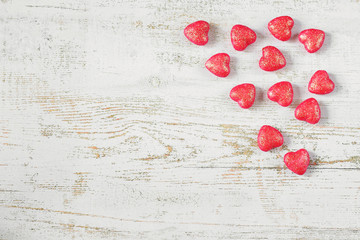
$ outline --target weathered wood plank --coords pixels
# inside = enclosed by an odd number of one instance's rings
[[[107,99],[88,96],[58,96],[54,94],[50,96],[38,96],[34,99],[27,100],[26,108],[20,111],[9,109],[0,126],[4,129],[0,141],[4,146],[4,151],[17,151],[5,163],[20,157],[41,158],[45,153],[49,156],[54,154],[51,149],[44,152],[44,148],[52,145],[55,152],[61,149],[61,158],[72,156],[69,160],[85,158],[121,158],[130,164],[134,160],[151,160],[157,164],[162,163],[173,165],[175,160],[180,166],[217,167],[283,167],[282,157],[287,151],[305,147],[310,151],[313,163],[321,168],[358,168],[360,159],[359,141],[360,137],[360,128],[342,124],[321,123],[314,126],[294,120],[293,109],[278,109],[291,120],[284,117],[279,120],[267,118],[265,114],[257,118],[258,109],[244,113],[227,100],[224,105],[227,110],[223,112],[219,103],[205,100],[205,109],[201,106],[191,108],[189,99],[181,102],[181,97],[176,97],[179,104],[168,103],[166,98],[121,98]],[[262,125],[261,121],[278,127],[285,136],[285,144],[281,149],[266,153],[259,151],[256,141],[258,130]],[[20,130],[10,131],[9,125],[15,130],[20,126],[27,126]],[[31,144],[35,149],[26,149]],[[201,101],[196,98],[192,103]],[[24,119],[24,112],[29,114]],[[8,144],[15,145],[9,149]],[[21,142],[17,137],[21,134]],[[63,146],[64,141],[69,142]]]
[[[113,171],[110,175],[106,162],[92,172],[75,173],[71,171],[40,169],[32,170],[40,174],[33,175],[29,174],[27,182],[14,183],[14,187],[20,190],[7,197],[3,194],[1,207],[11,228],[25,224],[38,229],[37,234],[46,234],[42,227],[53,229],[57,235],[96,237],[106,234],[102,237],[121,236],[130,238],[141,236],[154,237],[158,235],[163,238],[174,236],[185,237],[187,233],[200,238],[239,236],[246,238],[284,238],[301,237],[313,239],[320,238],[330,238],[334,234],[343,234],[354,240],[359,233],[359,184],[358,171],[339,169],[311,169],[307,177],[300,177],[280,169],[256,169],[196,168],[196,174],[188,168],[161,169],[150,167],[140,172],[125,171],[119,163],[112,166]],[[60,178],[51,177],[55,173]]]

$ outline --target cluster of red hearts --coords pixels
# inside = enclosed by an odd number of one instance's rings
[[[280,50],[273,46],[267,46],[262,49],[262,56],[259,62],[259,67],[265,71],[276,71],[286,66],[286,60]],[[263,125],[259,131],[257,142],[259,147],[263,151],[268,151],[274,148],[279,147],[283,144],[283,137],[280,131],[268,125]],[[230,36],[232,44],[235,50],[240,51],[246,50],[247,46],[256,41],[256,33],[248,27],[243,25],[235,25],[231,30]],[[273,101],[284,107],[289,106],[293,100],[293,88],[291,82],[283,81],[277,83],[270,87],[267,93],[268,98]],[[305,121],[311,124],[315,124],[319,122],[321,115],[320,107],[316,99],[310,98],[298,105],[295,111],[295,117],[299,120]],[[306,171],[310,162],[309,152],[304,149],[297,150],[299,151],[286,153],[284,157],[284,162],[288,168],[296,174],[303,175]],[[255,100],[256,91],[254,85],[250,83],[244,83],[233,88],[230,92],[230,98],[239,104],[240,107],[246,109],[251,107]],[[288,41],[291,37],[291,32],[294,22],[292,18],[288,16],[282,16],[271,20],[268,24],[268,29],[273,36],[282,41]],[[314,29],[307,29],[300,32],[297,39],[304,45],[306,51],[310,53],[316,53],[322,46],[325,38],[325,34],[322,30]],[[311,78],[308,85],[308,89],[311,93],[318,94],[327,94],[333,91],[335,86],[327,72],[323,70],[318,70]],[[208,34],[210,27],[209,23],[202,21],[197,21],[187,26],[184,31],[186,38],[196,45],[205,45],[208,41]],[[225,53],[217,53],[206,61],[205,66],[210,72],[219,77],[227,77],[230,72],[230,56]]]

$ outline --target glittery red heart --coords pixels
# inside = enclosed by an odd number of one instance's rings
[[[283,144],[283,137],[281,133],[276,129],[270,126],[266,125],[263,125],[259,131],[258,138],[257,140],[259,148],[263,151],[268,151],[274,148],[279,147]]]
[[[295,110],[295,115],[296,119],[308,122],[309,123],[314,124],[318,123],[321,117],[321,114],[320,107],[316,99],[312,98],[310,98],[300,103]]]
[[[229,65],[230,61],[230,57],[228,54],[224,53],[218,53],[207,60],[205,64],[206,68],[215,75],[219,77],[226,77],[229,75],[230,71],[230,67]]]
[[[274,37],[282,41],[286,41],[290,39],[291,37],[291,30],[294,25],[294,22],[292,18],[288,16],[280,16],[282,17],[278,17],[272,20],[268,23],[268,29]]]
[[[287,167],[293,172],[299,175],[303,175],[305,173],[310,162],[310,159],[309,154],[306,149],[301,149],[295,152],[290,152],[284,155],[284,162]]]
[[[272,46],[267,46],[262,49],[262,55],[263,55],[260,60],[259,63],[260,68],[265,71],[274,71],[282,68],[285,67],[286,63],[285,57],[283,55],[278,49]]]
[[[187,26],[184,30],[184,34],[188,40],[197,45],[205,45],[208,41],[208,34],[210,27],[209,23],[208,23],[204,21],[197,21]]]
[[[246,83],[234,87],[230,92],[230,98],[239,104],[240,107],[245,109],[250,108],[253,104],[255,100],[256,90],[253,84],[251,84]]]
[[[274,101],[278,103],[280,105],[284,107],[285,107],[289,106],[292,102],[293,98],[293,89],[291,83],[286,81],[281,81],[283,82],[279,82],[270,87],[267,93],[268,98],[272,101]]]
[[[309,82],[308,88],[309,92],[316,94],[326,94],[331,93],[334,89],[335,85],[333,81],[329,78],[329,76],[327,72],[323,70],[318,70],[320,71],[315,72],[310,81]]]
[[[241,25],[234,25],[231,31],[231,41],[233,46],[235,50],[239,51],[243,51],[247,46],[255,42],[257,37],[255,32],[251,29],[245,26]]]
[[[308,53],[313,53],[319,50],[322,46],[325,38],[325,34],[322,30],[314,29],[306,29],[308,30],[304,30],[299,34],[298,38],[301,43],[304,44],[306,51],[310,52]]]

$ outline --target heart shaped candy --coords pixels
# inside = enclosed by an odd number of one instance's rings
[[[257,37],[255,32],[251,29],[245,26],[241,25],[236,25],[232,27],[231,32],[231,41],[233,46],[235,50],[239,51],[243,51],[247,46],[255,42]]]
[[[310,159],[309,154],[306,149],[301,149],[295,152],[290,152],[284,155],[284,162],[285,164],[290,170],[299,175],[303,175],[305,173],[310,162]]]
[[[259,148],[263,151],[268,151],[274,148],[279,147],[283,144],[283,137],[281,133],[276,129],[268,125],[263,125],[259,131],[258,138],[257,140]]]
[[[313,53],[319,50],[322,46],[325,38],[325,34],[322,30],[314,29],[309,29],[301,31],[298,37],[299,41],[305,46],[306,51],[310,52],[308,53]]]
[[[314,124],[318,123],[321,117],[321,113],[319,105],[316,99],[312,98],[310,98],[300,103],[295,110],[295,115],[296,119],[308,122],[309,123]]]
[[[293,89],[291,83],[286,81],[281,81],[283,82],[279,82],[270,87],[267,93],[268,98],[272,101],[274,101],[278,103],[280,105],[284,107],[286,107],[290,105],[292,103],[293,99]]]
[[[214,55],[206,61],[205,65],[207,69],[215,75],[219,77],[226,77],[229,75],[230,71],[230,67],[229,65],[230,61],[230,57],[228,54],[224,53],[219,53]]]
[[[309,92],[316,94],[327,94],[333,91],[335,86],[334,82],[330,79],[328,74],[326,71],[322,70],[318,70],[318,71],[314,73],[314,74],[309,82],[308,87]]]
[[[268,29],[273,36],[278,39],[282,41],[286,41],[290,39],[291,37],[291,30],[294,25],[294,22],[292,18],[288,16],[280,16],[282,17],[278,17],[272,20],[268,23]]]
[[[209,23],[208,23],[205,21],[197,21],[187,26],[184,30],[184,34],[188,40],[197,45],[205,45],[208,41],[208,34],[210,27]]]
[[[286,63],[285,57],[283,55],[278,49],[272,46],[267,46],[262,49],[262,55],[263,55],[260,60],[259,63],[260,68],[265,71],[274,71],[282,68],[285,67]]]
[[[230,98],[239,104],[240,107],[245,109],[250,108],[253,104],[255,100],[256,90],[253,84],[251,84],[246,83],[234,87],[230,92]]]

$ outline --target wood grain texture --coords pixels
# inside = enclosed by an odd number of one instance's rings
[[[360,239],[360,52],[359,39],[360,1],[264,1],[197,1],[75,0],[69,1],[1,0],[0,8],[0,239],[317,239]],[[312,126],[294,119],[294,109],[302,100],[314,96],[305,90],[312,74],[319,69],[327,70],[336,85],[335,91],[329,95],[315,96],[321,106],[322,118],[319,124]],[[258,129],[265,123],[276,127],[284,134],[285,144],[280,148],[266,153],[259,151],[256,142]],[[274,45],[284,52],[288,64],[284,69],[271,73],[261,71],[258,66],[262,46]],[[227,97],[231,87],[244,82],[253,83],[258,91],[255,104],[250,110],[242,110]],[[232,50],[229,32],[234,24],[244,24],[256,30],[259,39],[244,52]],[[312,164],[304,176],[298,176],[286,169],[282,159],[285,153],[301,148],[309,149]],[[268,20],[281,15],[290,15],[295,19],[294,36],[287,42],[281,42],[272,37],[266,28]],[[295,94],[293,103],[286,109],[266,99],[266,90],[273,84],[285,80],[292,82]],[[208,21],[211,26],[209,43],[203,47],[193,45],[182,35],[185,25],[200,19]],[[297,34],[305,28],[318,28],[326,31],[326,40],[321,50],[315,54],[308,54],[297,40]],[[231,57],[231,74],[224,80],[210,74],[204,67],[205,60],[217,52],[227,52]]]

